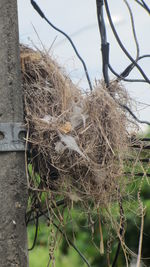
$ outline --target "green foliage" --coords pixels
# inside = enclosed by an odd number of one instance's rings
[[[38,233],[38,237],[36,246],[35,246],[34,250],[30,251],[29,254],[29,266],[32,267],[47,267],[47,266],[49,259],[49,250],[48,243],[49,229],[46,225],[45,223],[41,223],[40,228]],[[56,267],[64,267],[77,266],[86,267],[86,266],[82,261],[77,254],[73,249],[69,247],[67,251],[67,253],[63,253],[61,249],[58,249],[55,254],[56,260]],[[34,237],[34,230],[35,230],[33,225],[31,225],[28,229],[28,233],[29,247],[31,247]]]
[[[100,234],[98,221],[96,221],[93,235],[92,234],[92,229],[85,227],[90,223],[85,218],[84,214],[81,213],[80,207],[73,208],[68,216],[67,210],[64,214],[64,220],[66,225],[65,230],[67,235],[85,256],[90,263],[92,267],[104,267],[108,266],[106,260],[107,241],[111,234],[113,234],[111,250],[110,262],[112,263],[116,252],[118,243],[117,236],[112,230],[108,231],[109,228],[107,223],[103,217],[101,217],[105,251],[104,255],[100,255]],[[145,208],[144,227],[142,254],[142,258],[148,258],[150,255],[150,238],[149,234],[150,218],[150,178],[135,177],[137,179],[131,179],[131,183],[127,185],[126,195],[124,196],[123,205],[125,215],[126,223],[125,243],[134,253],[138,254],[138,248],[141,220],[138,199],[139,188],[141,188],[140,194],[140,198],[142,201]],[[29,254],[30,267],[46,267],[49,259],[49,251],[48,238],[50,235],[50,228],[47,226],[45,221],[41,221],[39,230],[38,231],[38,237],[36,247]],[[77,266],[84,267],[86,266],[75,250],[69,246],[67,242],[63,237],[55,254],[56,262],[56,267],[64,267]],[[138,161],[134,168],[134,173],[140,173],[144,171],[150,174],[150,165],[143,163],[142,164]],[[115,220],[119,220],[119,205],[114,203],[110,210],[110,212]],[[29,247],[31,247],[34,237],[35,230],[33,225],[28,226],[29,243]],[[116,267],[125,267],[126,265],[123,252],[121,250]],[[124,171],[129,172],[133,169],[133,162],[127,164]],[[150,156],[148,152],[141,152],[141,158],[149,158]],[[40,178],[37,174],[33,179],[36,179],[37,185],[40,183]],[[41,198],[43,204],[45,201],[46,193],[42,193]],[[92,220],[96,220],[96,213],[94,210]],[[145,259],[144,262],[149,267],[150,261]],[[29,166],[30,175],[32,175],[32,166]],[[103,212],[104,216],[105,212]]]
[[[87,221],[85,221],[84,214],[81,213],[79,208],[77,209],[73,209],[71,215],[72,221],[75,222],[73,226],[74,236],[72,233],[72,223],[69,224],[70,220],[66,211],[65,217],[66,223],[66,232],[69,237],[86,257],[91,264],[92,267],[107,267],[106,258],[106,244],[109,234],[105,228],[105,221],[103,221],[103,235],[105,247],[105,252],[104,256],[100,255],[99,249],[100,245],[100,235],[99,231],[98,222],[95,226],[95,232],[93,237],[91,231],[84,225],[87,225]],[[126,244],[134,253],[138,253],[138,245],[140,230],[140,218],[138,215],[138,203],[134,199],[131,201],[126,201],[124,204],[124,208],[126,216],[126,229],[125,240]],[[29,254],[30,267],[47,267],[49,257],[49,253],[48,238],[50,234],[50,228],[47,226],[45,221],[41,221],[40,226],[38,232],[38,237],[36,247]],[[56,267],[62,267],[77,266],[84,267],[86,266],[81,259],[77,253],[72,247],[68,246],[68,242],[63,238],[59,244],[59,249],[55,252],[56,262]],[[150,219],[150,187],[146,179],[142,182],[141,198],[146,209],[146,213],[145,217],[143,243],[143,251],[142,253],[143,257],[149,257],[150,239],[148,235],[149,231]],[[34,225],[30,225],[28,229],[29,239],[29,246],[30,248],[34,238],[35,229]],[[117,241],[113,239],[111,258],[110,257],[111,262],[113,261],[117,247]],[[120,267],[120,266],[125,267],[125,261],[123,253],[121,251],[118,261],[117,266]],[[136,198],[137,191],[141,182],[140,178],[138,178],[134,185],[135,196]],[[111,211],[117,219],[118,209],[117,205],[114,205]],[[128,191],[133,190],[131,186]],[[145,263],[148,264],[148,260],[145,260]]]

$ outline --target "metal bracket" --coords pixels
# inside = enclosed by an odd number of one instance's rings
[[[0,152],[19,151],[25,151],[25,142],[24,138],[26,134],[26,130],[22,123],[0,123]]]

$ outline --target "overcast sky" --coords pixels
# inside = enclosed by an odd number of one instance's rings
[[[96,79],[102,79],[102,72],[100,46],[100,38],[97,25],[96,8],[96,0],[37,0],[37,2],[47,17],[51,22],[71,36],[79,52],[85,61],[87,65],[92,82]],[[29,0],[18,0],[19,25],[20,41],[27,44],[32,45],[33,42],[36,47],[42,48],[41,42],[47,50],[51,47],[50,54],[66,69],[73,81],[79,84],[84,89],[88,88],[83,69],[72,48],[66,39],[47,24],[35,11],[32,7]],[[125,46],[135,59],[136,53],[134,40],[132,35],[130,17],[125,4],[123,0],[109,0],[112,17],[119,35]],[[140,46],[140,55],[145,54],[150,54],[150,16],[136,4],[134,0],[130,0],[131,7],[134,14],[137,35]],[[150,85],[139,83],[123,83],[135,100],[146,103],[148,105],[138,105],[140,119],[150,120]],[[111,30],[108,22],[106,22],[108,42],[110,43],[110,62],[114,69],[119,73],[129,64],[129,61],[117,44]],[[141,65],[148,76],[150,77],[150,58],[141,61]],[[131,77],[141,78],[140,74],[137,71],[133,71]],[[147,0],[148,5],[149,0]]]

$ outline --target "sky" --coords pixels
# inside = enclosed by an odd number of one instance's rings
[[[102,73],[101,46],[100,36],[97,24],[96,7],[96,0],[35,0],[47,17],[53,24],[67,33],[71,37],[77,48],[80,54],[86,63],[92,83],[94,84],[95,79],[102,79]],[[18,0],[19,32],[20,42],[43,49],[49,50],[50,55],[55,59],[65,68],[71,79],[83,89],[88,89],[88,85],[82,65],[76,56],[70,44],[65,38],[64,36],[57,32],[46,23],[35,11],[31,5],[29,0]],[[134,59],[136,56],[136,48],[132,33],[131,26],[130,16],[124,0],[109,0],[110,9],[115,26],[120,37],[124,45],[132,56]],[[149,32],[150,26],[150,18],[148,14],[136,4],[134,0],[129,1],[134,17],[137,36],[140,47],[140,55],[146,54],[150,54],[150,36]],[[150,121],[150,85],[143,83],[130,83],[124,82],[123,84],[128,91],[132,98],[138,102],[136,114],[141,119]],[[113,35],[105,14],[104,15],[106,21],[107,39],[110,44],[110,62],[114,69],[119,73],[123,71],[130,62],[119,47]],[[150,58],[141,60],[140,65],[149,78],[150,76]],[[128,78],[142,78],[138,71],[134,70]],[[114,77],[110,72],[110,78]],[[150,0],[146,0],[147,4]]]

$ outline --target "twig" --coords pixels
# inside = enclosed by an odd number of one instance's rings
[[[139,241],[138,254],[136,267],[140,267],[141,259],[142,247],[143,237],[144,223],[144,213],[143,202],[142,204],[140,197],[140,193],[139,196],[139,200],[141,208],[141,214],[142,212],[141,217],[141,223],[140,234]]]
[[[124,232],[124,223],[125,219],[124,216],[124,212],[122,203],[122,199],[120,195],[120,193],[118,190],[119,195],[118,204],[119,202],[120,214],[120,224],[119,237],[119,241],[117,249],[113,262],[112,267],[115,267],[118,259],[121,247],[121,239],[123,238]]]

